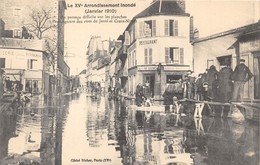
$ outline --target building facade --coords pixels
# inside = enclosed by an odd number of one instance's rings
[[[190,42],[190,32],[194,30],[191,27],[191,18],[189,14],[185,12],[185,2],[177,0],[167,0],[165,1],[154,1],[150,6],[134,17],[123,33],[119,38],[123,41],[123,46],[119,52],[119,56],[122,60],[122,64],[123,68],[120,77],[123,85],[127,84],[128,87],[127,94],[130,95],[134,94],[137,84],[141,83],[142,84],[149,83],[151,95],[157,97],[161,97],[163,94],[168,84],[183,78],[187,71],[193,69],[193,55],[192,46]]]
[[[44,88],[44,74],[46,74],[48,65],[48,61],[47,57],[46,52],[42,51],[43,49],[43,40],[32,40],[30,41],[21,39],[3,38],[0,41],[0,61],[1,67],[4,71],[5,79],[8,78],[12,81],[18,81],[22,83],[24,91],[30,93],[35,94],[39,94],[43,92]]]
[[[256,101],[260,99],[259,88],[260,84],[259,77],[259,69],[260,35],[260,22],[259,22],[241,27],[236,28],[206,37],[196,39],[193,44],[194,64],[194,70],[196,74],[203,73],[212,65],[216,66],[217,70],[220,70],[220,66],[224,63],[231,67],[234,70],[240,59],[245,59],[245,63],[249,68],[254,75],[252,79],[245,84],[244,89],[244,100]]]
[[[66,92],[69,86],[68,82],[69,78],[69,67],[64,61],[64,19],[66,4],[64,0],[50,0],[40,3],[36,0],[30,1],[28,0],[24,1],[14,0],[16,1],[5,0],[1,2],[0,9],[1,20],[0,21],[0,37],[2,40],[1,47],[7,48],[15,54],[17,54],[17,50],[14,49],[18,48],[21,49],[21,45],[14,45],[14,43],[18,44],[20,42],[24,44],[25,42],[30,43],[25,49],[31,49],[32,46],[32,51],[37,51],[44,52],[48,61],[48,65],[51,65],[42,77],[46,82],[39,82],[35,80],[31,80],[29,84],[44,84],[38,87],[42,91],[40,92],[48,95],[57,94],[58,91],[62,92]],[[46,20],[46,27],[50,28],[44,32],[37,35],[36,33],[30,30],[30,28],[32,25],[32,19],[34,15],[38,12],[42,12],[44,11],[47,13],[46,16],[51,19]],[[20,64],[15,62],[10,66],[7,61],[12,57],[6,57],[7,62],[6,66],[12,69],[16,69],[23,68],[27,69],[29,67],[20,66]],[[32,44],[39,42],[49,42],[48,46],[51,46],[51,48],[47,47],[46,43],[42,45],[41,49],[37,48]],[[26,75],[30,75],[39,79],[39,75],[36,76],[34,72],[31,72]],[[42,65],[38,64],[39,60],[37,58],[37,62],[33,61],[32,63],[37,63],[37,67],[45,67]],[[24,50],[26,55],[34,53],[28,53],[30,50]],[[24,53],[18,52],[18,56]],[[6,39],[10,40],[5,44]]]
[[[90,40],[88,45],[88,49],[86,54],[87,56],[86,76],[87,82],[99,82],[102,87],[105,88],[110,84],[110,77],[109,75],[111,74],[110,69],[111,52],[115,46],[115,41],[108,40],[104,40],[99,36],[92,36]]]

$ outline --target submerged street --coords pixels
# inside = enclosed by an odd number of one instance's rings
[[[0,165],[15,164],[32,164],[55,165],[61,164],[65,165],[76,164],[105,164],[118,165],[122,164],[127,165],[156,164],[160,165],[173,164],[193,164],[232,165],[259,164],[259,125],[247,121],[242,124],[233,123],[231,119],[225,119],[218,117],[211,117],[195,118],[190,114],[175,114],[168,112],[154,112],[140,111],[135,109],[129,108],[133,102],[129,100],[108,101],[107,97],[102,96],[95,99],[89,97],[84,93],[79,94],[74,94],[55,99],[48,105],[39,105],[31,103],[28,107],[15,110],[10,109],[1,113],[0,118]]]

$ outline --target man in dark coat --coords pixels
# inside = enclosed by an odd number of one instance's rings
[[[202,75],[204,74],[200,73],[198,76],[198,77],[195,82],[195,91],[196,99],[199,100],[203,100],[203,84]]]
[[[241,63],[237,65],[231,78],[234,83],[233,93],[232,100],[235,101],[242,101],[244,92],[244,84],[253,77],[253,75],[250,70],[245,64],[245,60],[243,59],[241,59],[240,62]]]
[[[136,88],[135,97],[136,95],[135,101],[137,106],[141,106],[142,102],[142,98],[143,92],[142,93],[143,89],[141,88],[143,88],[141,84],[139,83]]]
[[[218,71],[217,71],[215,66],[213,65],[211,65],[210,68],[207,73],[206,77],[206,81],[208,84],[208,96],[210,100],[214,98],[214,93],[212,89],[212,84],[215,79],[215,75],[218,74]]]
[[[219,91],[221,96],[219,101],[222,102],[229,102],[231,100],[232,92],[232,83],[231,76],[233,72],[231,68],[225,64],[221,66],[223,67],[222,68],[219,72],[219,78],[220,82],[219,87],[220,85]],[[229,106],[224,106],[223,113],[223,117],[227,117],[229,110]]]

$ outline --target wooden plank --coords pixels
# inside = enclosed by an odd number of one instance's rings
[[[183,102],[187,101],[197,103],[202,103],[214,105],[225,105],[230,106],[233,104],[231,103],[225,103],[219,102],[207,101],[203,101],[188,99],[183,99],[178,101]]]
[[[144,107],[144,106],[139,107],[135,105],[131,105],[127,107],[129,108],[129,109],[141,111],[146,111],[161,112],[165,112],[165,106],[163,105],[159,106],[161,105],[152,106],[148,107]]]

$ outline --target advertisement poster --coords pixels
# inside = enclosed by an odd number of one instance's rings
[[[196,165],[260,165],[259,121],[260,79],[260,1],[254,0],[94,0],[1,0],[0,5],[0,165]]]

